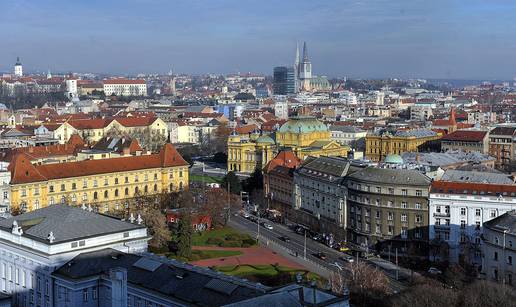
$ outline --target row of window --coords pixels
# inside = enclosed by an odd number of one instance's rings
[[[379,194],[385,193],[385,188],[384,188],[377,186],[373,188],[371,186],[367,185],[357,184],[353,182],[349,182],[349,187],[357,190],[369,192],[375,192]],[[401,195],[404,196],[409,196],[409,190],[407,189],[401,189]],[[395,194],[395,189],[391,187],[390,186],[387,190],[388,194],[393,195]],[[422,190],[418,189],[416,189],[414,193],[415,196],[422,196]]]

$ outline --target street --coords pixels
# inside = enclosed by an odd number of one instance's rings
[[[353,264],[340,259],[344,254],[310,238],[306,236],[306,261],[305,258],[305,237],[296,233],[285,226],[260,218],[260,222],[265,221],[269,224],[273,225],[273,229],[268,229],[258,224],[239,215],[231,216],[230,226],[246,232],[256,237],[259,229],[259,238],[260,242],[276,252],[290,255],[291,259],[295,261],[322,276],[328,278],[330,272],[342,269],[345,275],[348,267]],[[395,280],[393,272],[384,270],[389,279],[391,289],[396,292],[402,291],[405,287],[402,282]],[[365,261],[372,266],[376,266],[375,261],[354,258],[354,261]],[[322,251],[327,257],[324,261],[314,255]],[[287,243],[279,238],[286,236],[290,239]],[[378,266],[383,270],[384,265]],[[298,256],[294,256],[297,252]]]

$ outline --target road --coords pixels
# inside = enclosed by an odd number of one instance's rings
[[[230,226],[246,232],[256,237],[259,227],[259,239],[261,243],[266,245],[273,250],[284,255],[290,256],[291,260],[295,261],[322,276],[328,278],[330,272],[342,269],[345,275],[348,269],[351,264],[338,258],[344,255],[343,253],[328,247],[308,237],[306,239],[306,261],[305,258],[305,237],[296,233],[285,226],[261,219],[260,222],[265,221],[273,226],[272,231],[260,225],[239,215],[233,215],[229,223]],[[406,285],[395,279],[392,271],[384,270],[389,279],[390,286],[393,291],[398,292],[406,288]],[[323,260],[313,255],[322,251],[328,259]],[[355,261],[364,261],[373,266],[378,266],[373,261],[355,258]],[[289,237],[290,241],[286,242],[279,238],[285,236]],[[294,256],[297,251],[298,257]],[[384,266],[379,266],[380,269]]]

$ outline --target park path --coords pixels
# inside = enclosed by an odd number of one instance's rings
[[[247,248],[229,247],[228,248],[215,246],[193,246],[192,249],[205,250],[216,250],[239,251],[243,253],[241,255],[217,258],[206,259],[192,262],[192,264],[206,267],[217,266],[226,266],[243,265],[247,264],[252,265],[257,265],[278,264],[285,267],[304,269],[301,265],[286,258],[269,249],[262,247],[251,247]]]

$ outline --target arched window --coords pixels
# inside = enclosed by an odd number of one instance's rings
[[[174,187],[173,189],[173,183],[170,183],[170,191],[173,191]]]
[[[115,189],[114,193],[115,197],[118,197],[119,196],[118,189]]]
[[[136,194],[138,194],[139,189],[137,188],[139,187],[135,187],[134,192]]]
[[[183,190],[183,182],[179,182],[179,189],[182,190]]]
[[[157,192],[157,184],[154,184],[154,192]]]
[[[93,197],[94,200],[97,200],[98,198],[98,193],[96,192],[94,192]]]
[[[146,184],[144,188],[144,193],[148,193],[148,187]]]
[[[126,196],[129,195],[129,189],[127,188],[125,188],[125,194]]]
[[[107,199],[108,197],[108,193],[107,189],[104,193],[104,198]]]

